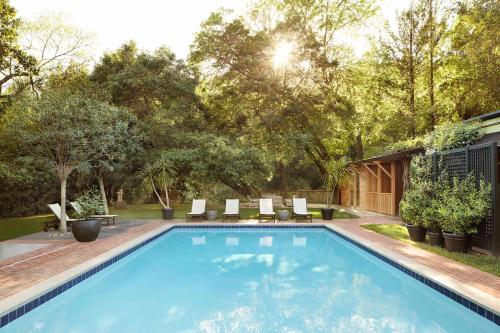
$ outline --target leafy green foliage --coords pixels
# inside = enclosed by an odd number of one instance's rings
[[[430,147],[438,151],[443,151],[463,147],[472,144],[482,137],[481,128],[479,124],[474,122],[459,122],[461,123],[449,124],[444,124],[437,126],[430,136]]]
[[[425,227],[435,228],[435,215],[433,210],[434,193],[435,187],[431,177],[431,168],[429,159],[422,156],[417,156],[412,160],[410,169],[411,181],[409,188],[406,190],[400,203],[400,216],[406,223]]]
[[[476,180],[472,172],[463,181],[455,177],[451,182],[445,180],[441,182],[441,188],[439,192],[439,197],[438,213],[440,216],[439,225],[443,231],[460,235],[477,232],[477,226],[487,215],[491,208],[491,185],[481,179],[477,187]]]
[[[25,52],[20,46],[18,42],[18,34],[21,23],[20,19],[16,17],[16,10],[10,5],[8,0],[0,0],[0,107],[2,107],[2,102],[5,97],[2,94],[4,86],[15,78],[23,76],[28,76],[35,73],[36,69],[35,68],[36,59]]]
[[[323,184],[325,188],[328,192],[326,205],[330,208],[332,204],[335,191],[335,189],[341,186],[348,184],[352,176],[355,171],[351,164],[344,158],[336,160],[331,160],[326,163],[326,173],[323,179]]]
[[[102,203],[101,196],[97,190],[89,190],[79,195],[75,202],[79,209],[75,213],[76,218],[83,219],[89,219],[95,215],[100,215],[104,213],[104,209]]]
[[[163,208],[170,208],[169,192],[168,190],[175,182],[176,172],[171,160],[166,152],[163,152],[159,157],[151,163],[147,163],[141,171],[139,176],[142,178],[144,190],[150,193],[154,192]],[[165,203],[160,194],[162,189],[164,190],[165,196]]]

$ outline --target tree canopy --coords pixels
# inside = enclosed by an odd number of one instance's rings
[[[88,49],[92,42],[91,34],[67,24],[61,16],[44,16],[30,22],[21,20],[7,0],[0,0],[0,186],[11,194],[0,193],[0,216],[19,215],[42,210],[46,203],[58,200],[57,182],[66,178],[69,197],[98,183],[105,203],[122,187],[129,202],[153,201],[167,194],[170,200],[186,200],[199,195],[257,197],[265,189],[280,190],[286,197],[288,190],[320,188],[334,165],[414,145],[444,149],[478,137],[476,125],[454,126],[448,124],[499,109],[500,96],[500,28],[497,22],[500,11],[499,1],[487,0],[448,1],[420,0],[397,14],[395,22],[380,22],[380,2],[375,0],[350,1],[340,0],[262,0],[256,2],[241,16],[224,9],[208,14],[194,37],[188,59],[180,59],[166,46],[150,51],[142,50],[135,41],[125,41],[121,47],[106,53],[94,64],[89,63]],[[176,170],[169,178],[168,189],[159,184],[156,192],[142,185],[148,166],[158,166],[158,160]],[[355,54],[345,38],[368,25],[374,25],[369,47],[362,55]],[[14,204],[21,200],[32,203],[21,208]]]

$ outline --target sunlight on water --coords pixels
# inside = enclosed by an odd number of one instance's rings
[[[190,229],[171,232],[3,328],[0,332],[48,332],[52,333],[107,332],[176,332],[227,333],[274,332],[282,333],[341,332],[433,332],[498,332],[497,326],[325,230],[319,229]]]

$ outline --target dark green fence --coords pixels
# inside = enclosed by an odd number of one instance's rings
[[[450,177],[457,177],[462,180],[473,170],[478,182],[481,176],[492,185],[492,208],[489,215],[478,227],[478,233],[472,236],[472,246],[481,249],[489,251],[496,255],[500,255],[500,229],[499,218],[500,198],[497,192],[498,175],[497,170],[498,159],[497,144],[495,142],[467,147],[432,154],[433,173],[434,177],[440,174],[443,170],[447,171]]]

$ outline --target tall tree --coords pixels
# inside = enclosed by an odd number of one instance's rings
[[[410,135],[414,137],[417,133],[417,121],[416,90],[416,81],[422,70],[422,63],[424,55],[424,46],[426,42],[424,31],[426,20],[426,13],[419,7],[412,4],[409,9],[402,12],[397,19],[397,30],[388,30],[388,39],[382,40],[381,46],[385,51],[388,62],[397,68],[402,79],[401,89],[404,93],[407,104],[408,115],[410,120]]]
[[[450,48],[443,65],[446,71],[446,76],[441,84],[444,90],[443,97],[453,108],[453,112],[450,116],[460,119],[465,119],[488,112],[500,109],[500,69],[500,52],[498,46],[500,42],[500,27],[498,23],[498,17],[500,17],[500,2],[493,0],[472,0],[459,2],[456,11],[457,17],[451,28],[448,40]]]
[[[421,5],[427,13],[424,31],[427,40],[426,43],[427,52],[426,63],[428,79],[427,80],[427,86],[429,101],[429,116],[430,122],[429,129],[432,130],[436,126],[438,111],[436,108],[435,77],[436,72],[442,64],[442,62],[438,54],[440,51],[440,44],[444,37],[447,29],[446,21],[447,17],[442,13],[442,9],[440,6],[441,1],[431,0],[424,0]]]
[[[36,62],[35,58],[27,54],[21,47],[18,42],[18,34],[21,23],[20,19],[16,17],[16,10],[10,5],[8,0],[0,0],[0,103],[7,97],[4,93],[5,89],[14,78],[22,76],[29,76],[36,72],[35,64]]]

